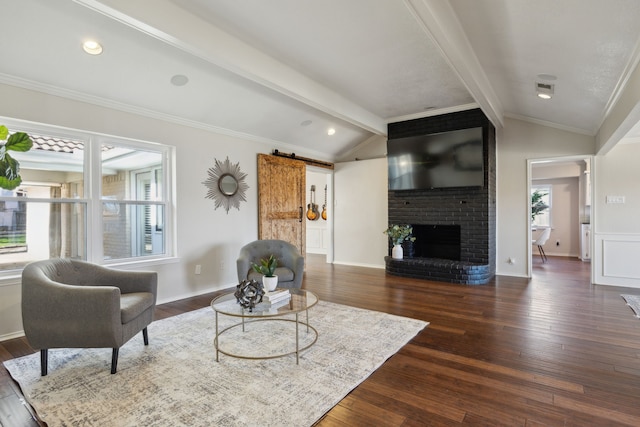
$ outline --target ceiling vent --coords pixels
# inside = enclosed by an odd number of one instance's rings
[[[535,84],[536,92],[537,96],[543,99],[551,99],[554,93],[554,85],[552,84],[536,82]]]

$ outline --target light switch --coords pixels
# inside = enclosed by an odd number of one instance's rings
[[[625,202],[625,196],[606,196],[606,203],[609,204],[624,204]]]

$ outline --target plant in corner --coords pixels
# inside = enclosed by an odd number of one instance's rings
[[[19,174],[19,162],[9,155],[8,151],[25,152],[30,150],[33,146],[33,142],[29,136],[23,132],[17,132],[10,135],[7,127],[0,124],[0,141],[6,141],[0,147],[0,188],[8,190],[13,190],[21,184],[22,180]]]
[[[276,277],[275,272],[277,265],[277,259],[272,255],[270,255],[269,258],[265,258],[261,259],[259,264],[252,263],[252,269],[258,273],[263,275],[263,285],[267,291],[272,291],[276,288],[277,284],[277,275]]]
[[[534,221],[536,216],[543,212],[545,210],[550,207],[544,203],[543,198],[549,193],[544,193],[539,190],[535,190],[531,195],[531,220]]]

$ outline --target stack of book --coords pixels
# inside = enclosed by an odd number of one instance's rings
[[[276,289],[276,290],[268,292],[263,295],[262,302],[265,306],[281,306],[289,302],[291,298],[291,295],[288,289]]]

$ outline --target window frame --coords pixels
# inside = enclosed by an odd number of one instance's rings
[[[531,221],[532,227],[543,228],[552,228],[552,210],[553,186],[549,184],[533,184],[531,186],[531,190],[530,199],[532,194],[536,191],[544,192],[547,193],[548,207],[544,214],[540,214],[537,216],[543,215],[548,218],[548,224],[538,224],[535,219]]]
[[[43,136],[75,140],[84,143],[83,171],[84,191],[81,197],[52,199],[43,198],[31,199],[26,201],[57,203],[79,203],[85,206],[85,254],[86,260],[93,263],[114,266],[134,265],[141,266],[163,264],[176,259],[175,230],[174,176],[175,160],[175,147],[170,145],[106,134],[0,117],[1,123],[10,129]],[[162,182],[160,190],[160,200],[147,201],[121,200],[116,201],[128,205],[142,204],[155,206],[162,205],[164,210],[163,230],[164,234],[164,252],[160,254],[118,258],[111,260],[104,260],[103,212],[102,179],[102,167],[101,148],[103,144],[114,145],[135,150],[153,151],[161,154]],[[0,280],[14,278],[21,274],[22,268],[0,271]]]

